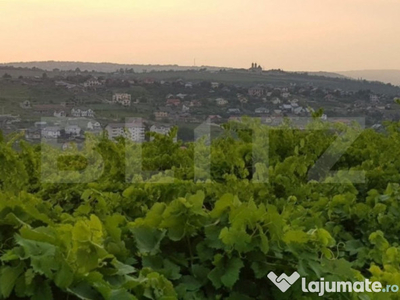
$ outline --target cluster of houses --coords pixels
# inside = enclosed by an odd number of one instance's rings
[[[74,138],[83,137],[83,133],[86,132],[99,133],[102,129],[100,123],[96,121],[90,120],[69,119],[66,123],[62,125],[58,123],[50,124],[43,121],[34,123],[34,126],[25,130],[25,138],[28,140],[39,140],[43,138],[46,139],[56,139],[61,137],[70,138]]]
[[[57,123],[49,124],[46,122],[36,122],[33,127],[25,130],[25,138],[31,141],[44,139],[49,140],[60,139],[58,138],[68,139],[83,138],[85,132],[98,133],[106,131],[109,139],[114,140],[121,136],[129,139],[132,141],[141,143],[145,141],[146,124],[144,120],[140,118],[135,118],[123,123],[110,123],[103,129],[98,121],[90,120],[74,119],[70,118],[67,123],[62,125]],[[171,130],[171,126],[154,124],[149,127],[149,131],[164,135],[168,135]]]
[[[132,98],[130,94],[124,93],[115,93],[112,98],[112,103],[114,104],[118,104],[127,107],[131,106],[132,100]]]

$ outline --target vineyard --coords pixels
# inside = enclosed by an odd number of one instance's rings
[[[299,130],[286,123],[273,131],[253,120],[248,122],[225,124],[223,135],[208,142],[205,138],[185,145],[173,142],[174,131],[168,136],[155,135],[152,142],[135,145],[124,139],[113,142],[104,137],[94,138],[86,147],[86,158],[60,151],[48,145],[29,145],[18,136],[0,137],[0,246],[0,299],[105,299],[110,300],[153,299],[158,300],[191,299],[317,299],[317,294],[303,292],[299,281],[283,294],[267,277],[268,272],[292,274],[295,270],[308,280],[343,281],[359,281],[365,278],[385,284],[400,285],[400,130],[400,123],[387,123],[383,133],[338,125],[332,127],[318,121],[310,125],[310,130]],[[395,293],[325,293],[325,299],[399,299]],[[309,179],[310,172],[329,147],[328,160],[343,151],[331,168],[318,170],[317,178]],[[363,180],[354,181],[348,175],[363,173]],[[55,168],[64,169],[66,173],[54,173]]]

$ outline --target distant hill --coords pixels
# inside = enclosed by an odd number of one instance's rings
[[[41,77],[45,71],[49,77],[59,76],[74,75],[77,68],[84,72],[95,72],[90,75],[97,76],[101,76],[107,73],[113,73],[123,69],[133,70],[134,73],[128,72],[123,75],[128,78],[143,79],[148,77],[160,80],[172,80],[181,79],[194,82],[203,81],[215,81],[223,83],[250,86],[256,84],[271,84],[275,86],[287,86],[291,84],[306,85],[311,85],[322,88],[340,89],[348,91],[369,90],[373,93],[400,96],[400,71],[397,71],[399,75],[398,86],[389,85],[378,81],[377,77],[370,77],[375,81],[357,80],[357,75],[352,76],[346,72],[335,73],[331,72],[289,72],[279,69],[265,70],[261,73],[251,72],[247,69],[238,69],[222,67],[208,66],[194,67],[194,66],[160,65],[123,64],[113,63],[74,62],[56,61],[40,61],[38,62],[24,62],[6,63],[0,64],[0,77],[7,73],[14,78],[21,76],[26,77]],[[65,74],[59,74],[61,70]]]
[[[310,75],[316,76],[320,76],[334,78],[348,78],[348,76],[342,74],[330,72],[318,71],[320,72],[305,72],[308,73]]]
[[[386,83],[390,83],[394,85],[400,85],[400,70],[356,70],[352,71],[348,71],[338,72],[339,74],[350,77],[356,79],[363,79],[371,81],[380,81]]]
[[[60,61],[35,61],[33,62],[13,62],[0,64],[0,66],[10,66],[26,68],[31,68],[35,67],[44,70],[51,71],[55,69],[58,69],[62,71],[74,70],[78,68],[82,71],[109,72],[114,72],[122,68],[125,69],[133,69],[136,73],[156,71],[168,71],[172,70],[176,71],[193,70],[198,70],[206,68],[210,71],[217,71],[221,69],[220,67],[202,66],[198,67],[192,66],[164,65],[151,65],[129,64],[123,64],[103,62],[99,63],[89,62],[82,62]]]

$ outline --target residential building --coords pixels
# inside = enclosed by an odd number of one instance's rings
[[[211,88],[215,89],[219,88],[219,83],[217,82],[211,82]]]
[[[122,104],[122,103],[124,100],[128,100],[131,101],[131,95],[126,93],[117,93],[113,95],[112,101],[113,103]]]
[[[281,100],[278,98],[276,97],[272,99],[272,103],[275,105],[277,105],[281,103]]]
[[[120,103],[121,105],[127,107],[131,106],[131,100],[129,99],[123,99]],[[135,103],[137,103],[136,101]]]
[[[55,110],[53,114],[54,117],[61,117],[59,118],[63,117],[66,117],[66,112],[63,110]]]
[[[95,121],[89,121],[87,124],[87,130],[100,130],[101,128],[101,124],[99,122]]]
[[[252,87],[248,89],[248,94],[253,97],[259,97],[263,96],[264,92],[264,88],[259,86],[254,86],[256,87]]]
[[[223,106],[229,103],[228,102],[228,101],[222,98],[218,98],[215,100],[217,105],[219,106]]]
[[[28,140],[40,140],[41,138],[41,130],[38,128],[30,128],[25,130],[25,138]]]
[[[370,97],[370,101],[373,103],[379,103],[379,97],[377,95],[371,94]]]
[[[46,127],[41,130],[41,134],[43,138],[50,139],[56,139],[61,135],[61,131],[60,127],[56,126],[48,126],[50,127]]]
[[[166,104],[168,106],[179,106],[181,104],[181,100],[179,99],[167,99]]]
[[[147,78],[143,80],[143,83],[146,84],[154,84],[155,82],[155,80],[151,78]]]
[[[82,129],[77,125],[69,125],[65,127],[65,133],[72,136],[80,136]]]
[[[229,108],[227,111],[227,113],[232,114],[239,114],[241,113],[240,109],[236,108]]]
[[[237,122],[241,122],[241,117],[239,116],[230,116],[228,119],[228,123],[230,121]]]
[[[164,119],[168,118],[169,114],[167,111],[156,111],[155,113],[154,111],[155,119],[158,121],[160,121]]]
[[[61,105],[49,104],[44,104],[40,105],[34,105],[33,107],[33,111],[36,115],[37,114],[48,116],[54,116],[55,112],[64,110],[65,108],[65,107]]]
[[[28,100],[23,101],[21,104],[20,102],[20,107],[24,109],[30,109],[31,107],[31,102]]]
[[[138,142],[143,142],[145,139],[145,128],[143,124],[142,120],[140,120],[136,119],[126,123],[111,123],[107,125],[105,129],[108,133],[108,137],[113,140],[118,137],[124,137],[131,140],[131,141]]]
[[[93,88],[98,87],[102,85],[101,82],[94,78],[93,78],[91,79],[90,79],[85,82],[84,82],[83,86],[86,88]]]
[[[71,115],[74,117],[94,117],[94,111],[92,109],[88,108],[75,108],[75,107],[71,109]]]
[[[188,94],[184,94],[180,93],[176,95],[176,97],[182,99],[183,100],[187,95]]]
[[[261,107],[260,108],[256,108],[255,111],[256,114],[264,114],[269,113],[269,110],[267,108]]]
[[[163,135],[168,135],[170,132],[172,128],[170,126],[158,125],[152,125],[150,128],[150,132],[154,132]],[[175,143],[177,141],[177,137],[175,136],[173,140],[174,140]],[[150,141],[154,140],[154,137],[150,137]]]
[[[189,112],[190,108],[189,106],[183,105],[182,108],[182,112],[184,113]]]
[[[335,100],[335,97],[333,95],[329,94],[325,96],[324,99],[326,101],[331,101]]]
[[[192,107],[198,107],[202,106],[201,102],[198,100],[191,100],[189,106]]]
[[[292,112],[293,108],[291,105],[287,104],[283,104],[280,108],[285,111],[288,112]]]
[[[207,122],[210,124],[215,123],[219,123],[222,119],[222,117],[218,115],[209,115],[207,119]]]

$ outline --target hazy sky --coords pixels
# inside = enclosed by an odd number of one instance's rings
[[[62,60],[128,63],[193,65],[195,57],[197,65],[209,65],[239,67],[248,67],[254,60],[266,69],[279,68],[287,70],[320,70],[335,71],[357,69],[400,69],[400,0],[198,0],[14,0],[0,0],[0,61]]]

